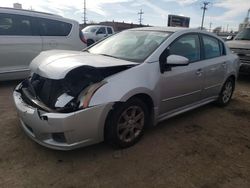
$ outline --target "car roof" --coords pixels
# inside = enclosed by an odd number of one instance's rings
[[[100,25],[89,25],[86,27],[110,27],[112,26]]]
[[[19,14],[29,16],[34,16],[44,18],[60,20],[64,21],[73,22],[73,21],[76,22],[75,20],[69,19],[56,14],[49,13],[37,11],[32,10],[20,9],[5,7],[0,7],[0,13]]]
[[[198,28],[190,28],[174,27],[139,27],[141,28],[136,28],[130,29],[128,30],[135,31],[155,31],[164,32],[175,33],[179,32],[184,33],[192,33],[192,32],[196,33],[200,33],[208,35],[215,37],[220,40],[222,41],[224,41],[215,34],[207,31],[206,30],[202,30]]]
[[[7,10],[17,12],[27,12],[28,14],[28,12],[32,13],[36,13],[48,15],[52,16],[61,17],[62,17],[62,16],[50,13],[43,12],[31,10],[21,9],[6,7],[0,7],[0,11],[3,10]]]
[[[129,29],[132,30],[144,31],[142,30],[147,31],[155,31],[170,32],[174,32],[186,30],[190,30],[189,28],[173,27],[142,27],[138,28]]]

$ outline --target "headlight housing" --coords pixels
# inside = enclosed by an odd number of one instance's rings
[[[79,96],[78,100],[80,101],[79,108],[85,108],[89,107],[89,104],[92,97],[99,88],[103,86],[103,85],[107,83],[108,82],[102,81],[101,82],[95,83],[89,86],[83,90]]]

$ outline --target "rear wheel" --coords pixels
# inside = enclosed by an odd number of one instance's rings
[[[234,90],[235,86],[235,82],[233,78],[229,78],[225,83],[222,88],[221,92],[217,101],[217,104],[221,106],[225,106],[228,105],[232,97]]]
[[[131,146],[138,142],[142,135],[148,118],[148,110],[146,105],[141,100],[136,98],[133,98],[126,102],[127,103],[118,104],[111,113],[108,119],[105,132],[105,139],[115,147],[124,148]]]

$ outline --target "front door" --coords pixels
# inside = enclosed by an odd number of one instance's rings
[[[201,57],[200,48],[200,43],[199,39],[198,34],[187,34],[189,35],[184,35],[174,42],[169,46],[169,55],[180,55],[185,57],[189,59],[190,64],[186,66],[172,67],[170,71],[165,71],[161,76],[160,80],[161,90],[161,96],[160,115],[163,115],[170,111],[175,110],[180,108],[191,104],[201,100],[201,92],[203,88],[204,78],[203,70],[203,66],[200,62]]]

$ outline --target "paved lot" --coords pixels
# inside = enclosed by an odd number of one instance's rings
[[[69,188],[78,187],[106,187],[110,188],[129,187],[156,187],[215,188],[219,187],[226,188],[250,188],[250,77],[245,76],[240,78],[235,95],[230,105],[225,108],[219,108],[211,104],[166,121],[154,128],[147,130],[141,142],[131,148],[124,150],[114,150],[104,143],[73,151],[65,152],[50,150],[38,145],[29,139],[20,129],[12,98],[12,91],[17,82],[10,82],[0,83],[0,187],[65,187]]]

